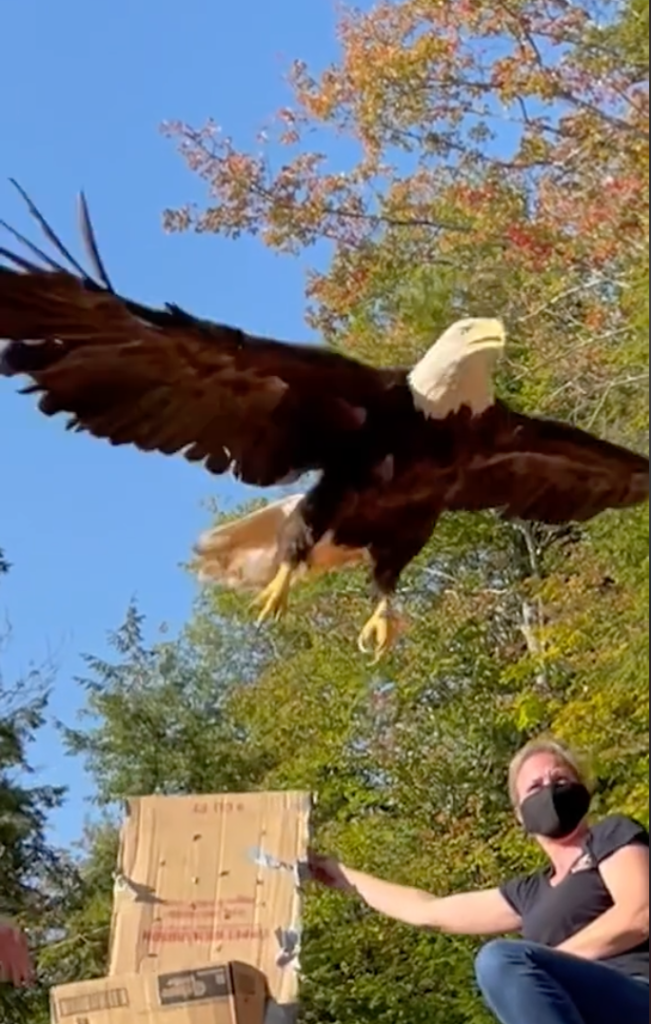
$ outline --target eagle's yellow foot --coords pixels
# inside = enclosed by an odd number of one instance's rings
[[[371,665],[378,664],[393,644],[397,632],[389,599],[384,597],[378,604],[373,614],[364,627],[359,636],[358,647],[363,654],[375,653]]]
[[[253,601],[251,607],[262,607],[257,620],[259,624],[270,618],[278,620],[288,611],[289,595],[293,570],[289,564],[283,563],[279,568],[273,580]]]

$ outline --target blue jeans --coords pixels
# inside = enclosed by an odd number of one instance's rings
[[[611,967],[558,952],[546,947],[522,941],[496,940],[483,947],[476,960],[476,976],[485,1001],[501,1024],[649,1024],[649,986],[643,981],[630,978]]]

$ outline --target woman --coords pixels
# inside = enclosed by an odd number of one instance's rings
[[[541,846],[550,864],[540,872],[508,881],[499,888],[438,898],[416,889],[398,886],[349,868],[332,859],[311,853],[311,872],[315,881],[357,895],[374,910],[409,924],[453,934],[494,935],[521,931],[523,940],[494,939],[482,948],[476,962],[476,976],[484,1001],[502,1024],[649,1024],[649,834],[643,826],[625,816],[613,815],[590,827],[587,820],[592,793],[573,753],[555,741],[539,740],[529,743],[513,760],[509,774],[510,794],[519,823]]]

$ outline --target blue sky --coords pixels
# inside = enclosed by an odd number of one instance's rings
[[[206,197],[201,185],[158,129],[163,120],[180,119],[198,125],[211,115],[242,143],[252,140],[267,115],[288,98],[282,76],[292,58],[301,57],[319,66],[335,54],[335,6],[332,0],[242,0],[237,5],[205,0],[117,0],[89,5],[81,0],[26,0],[4,5],[0,16],[4,93],[0,111],[0,216],[33,237],[33,228],[7,178],[12,175],[23,184],[66,241],[76,243],[76,193],[85,188],[103,256],[118,289],[151,304],[170,300],[200,314],[287,339],[310,337],[304,324],[304,262],[275,257],[252,239],[231,243],[211,236],[165,236],[160,222],[163,208]],[[0,543],[14,567],[0,588],[0,616],[9,616],[14,635],[0,662],[6,682],[51,657],[57,664],[52,715],[72,723],[82,697],[73,677],[83,670],[80,653],[107,654],[106,633],[120,624],[131,597],[136,596],[153,629],[163,621],[175,629],[187,619],[195,587],[179,566],[210,516],[202,504],[210,495],[230,499],[241,492],[180,461],[110,447],[88,438],[66,434],[62,424],[34,414],[32,399],[16,396],[15,382],[0,382],[0,435],[3,439]],[[91,787],[79,764],[64,755],[55,730],[48,728],[31,754],[42,778],[68,784],[71,798],[54,819],[55,839],[66,844],[79,836]]]

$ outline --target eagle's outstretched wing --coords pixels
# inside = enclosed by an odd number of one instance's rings
[[[610,508],[625,508],[647,501],[649,493],[649,458],[598,438],[578,428],[554,421],[525,416],[497,403],[491,413],[492,429],[485,432],[486,443],[464,454],[463,464],[445,493],[444,506],[449,510],[474,511],[490,507],[499,509],[505,517],[555,524],[588,520]]]
[[[368,409],[393,382],[406,379],[406,371],[376,370],[323,347],[293,345],[250,336],[237,329],[196,319],[173,305],[156,311],[116,294],[100,258],[83,195],[80,205],[82,231],[96,276],[91,278],[65,248],[26,195],[19,189],[43,231],[69,270],[0,221],[29,251],[30,259],[0,247],[0,340],[8,342],[0,353],[0,375],[26,374],[32,382],[26,391],[41,392],[39,407],[44,414],[68,413],[70,429],[85,431],[116,444],[132,444],[142,450],[184,454],[191,461],[203,462],[212,473],[232,472],[249,484],[270,485],[321,467],[342,446],[342,436],[360,429]]]

